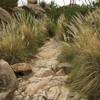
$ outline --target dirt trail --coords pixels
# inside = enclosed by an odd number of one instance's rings
[[[22,80],[22,78],[19,82],[19,85],[17,90],[15,91],[13,100],[80,100],[82,99],[77,99],[78,95],[77,96],[74,92],[74,95],[69,93],[69,91],[66,87],[66,83],[67,81],[68,75],[66,75],[63,68],[68,66],[70,65],[64,64],[60,64],[57,58],[61,53],[61,51],[62,43],[56,41],[52,39],[50,41],[46,42],[44,46],[39,49],[39,53],[35,56],[37,57],[31,61],[32,71],[33,69],[33,75],[32,77],[27,79],[28,80]],[[86,100],[84,99],[83,99],[81,100]],[[60,66],[61,65],[63,66]]]

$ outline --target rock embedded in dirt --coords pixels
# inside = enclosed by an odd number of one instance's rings
[[[16,86],[15,87],[16,84],[16,77],[11,67],[6,61],[2,60],[0,60],[0,100],[4,100],[2,99],[6,100],[4,99]]]
[[[18,63],[16,64],[15,64],[11,66],[13,70],[16,74],[19,74],[23,76],[26,75],[34,73],[32,72],[32,68],[31,64],[27,63]]]
[[[49,68],[40,68],[34,75],[34,76],[39,77],[47,77],[54,74],[54,72]]]

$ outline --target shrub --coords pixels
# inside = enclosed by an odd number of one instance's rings
[[[57,21],[56,23],[52,20],[49,18],[48,17],[48,22],[46,28],[48,33],[50,37],[53,37],[57,40],[67,41],[66,34],[67,36],[67,30],[66,32],[67,28],[67,23],[64,15],[61,15]]]
[[[61,15],[57,21],[56,29],[56,33],[55,34],[56,38],[60,40],[65,40],[66,42],[66,37],[65,34],[66,36],[65,32],[66,34],[65,30],[66,24],[66,20],[64,15]]]
[[[100,16],[99,18],[100,14],[99,7],[97,10],[92,13],[89,14],[85,17],[84,17],[80,15],[78,17],[74,17],[72,23],[71,22],[69,26],[68,24],[69,30],[68,32],[71,34],[73,34],[73,41],[72,43],[68,43],[66,48],[67,48],[66,60],[68,60],[72,63],[73,67],[73,69],[70,75],[72,82],[70,85],[71,89],[75,91],[77,91],[84,95],[88,95],[89,99],[90,100],[99,100],[100,98],[100,64],[100,30],[99,32],[100,22],[99,24]],[[91,18],[92,18],[94,23],[91,23],[90,17]]]
[[[66,25],[66,20],[64,15],[61,15],[57,21],[56,23],[52,20],[49,18],[47,18],[47,20],[46,29],[49,36],[50,37],[55,37],[56,40],[63,40],[64,41],[66,37],[65,35],[67,34],[65,34],[66,32],[65,28],[67,24]]]
[[[35,19],[31,14],[26,15],[28,14],[21,12],[21,14],[20,12],[18,16],[17,14],[18,24],[18,26],[20,26],[19,32],[20,30],[19,35],[21,35],[21,37],[22,37],[24,42],[25,42],[28,49],[34,51],[31,53],[34,53],[37,49],[40,45],[41,46],[46,39],[47,35],[46,30],[46,18],[39,19]]]
[[[12,37],[12,34],[10,34],[2,38],[2,40],[0,42],[0,58],[4,59],[9,62],[10,62],[10,64],[21,61],[25,60],[27,55],[26,56],[27,53],[26,48],[24,43],[19,36],[13,35]]]
[[[47,4],[47,5],[49,8],[50,9],[45,9],[46,11],[47,16],[56,23],[60,16],[63,14],[68,21],[71,21],[74,15],[75,17],[77,14],[78,13],[82,13],[80,14],[85,15],[89,12],[88,11],[93,9],[94,7],[95,6],[90,6],[93,4],[88,5],[84,5],[80,6],[76,4],[71,6],[72,5],[68,5],[60,7],[53,2],[52,1],[50,5]]]
[[[50,37],[54,37],[56,33],[56,25],[52,20],[48,18],[47,21],[46,30],[47,28],[47,32],[49,36]]]
[[[8,25],[3,28],[3,35],[0,41],[0,58],[4,58],[6,60],[10,63],[12,64],[13,63],[20,62],[18,61],[23,61],[29,59],[34,56],[34,53],[35,55],[39,47],[41,47],[46,39],[46,38],[48,35],[47,36],[47,32],[45,28],[46,22],[43,17],[43,19],[38,19],[38,20],[34,18],[31,14],[27,14],[24,12],[20,12],[22,13],[17,13],[16,16],[12,17],[12,19],[10,23],[8,23]]]

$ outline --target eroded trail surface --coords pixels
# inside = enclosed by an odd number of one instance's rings
[[[36,58],[31,61],[30,66],[32,67],[33,75],[29,78],[25,79],[21,79],[19,80],[18,89],[14,92],[14,96],[13,100],[81,100],[81,99],[77,99],[77,96],[79,95],[74,95],[70,94],[68,88],[66,88],[66,84],[68,76],[67,75],[65,71],[66,70],[70,67],[70,65],[66,63],[59,63],[59,60],[58,62],[57,57],[61,54],[61,50],[62,44],[61,42],[57,42],[52,39],[48,42],[46,42],[44,46],[40,48],[39,52],[36,56]],[[83,98],[82,100],[85,100]]]

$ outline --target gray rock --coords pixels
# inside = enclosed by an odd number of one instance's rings
[[[0,21],[4,21],[5,22],[9,21],[11,16],[10,15],[7,11],[2,8],[0,8]],[[1,0],[0,2],[1,4]]]
[[[16,77],[12,69],[9,64],[5,61],[4,60],[0,60],[0,93],[1,97],[0,95],[0,100],[2,100],[2,97],[3,96],[3,98],[6,97],[7,93],[8,95],[12,90],[13,92],[14,87],[15,89],[16,81]],[[6,94],[4,95],[1,95],[3,94],[1,93]]]

